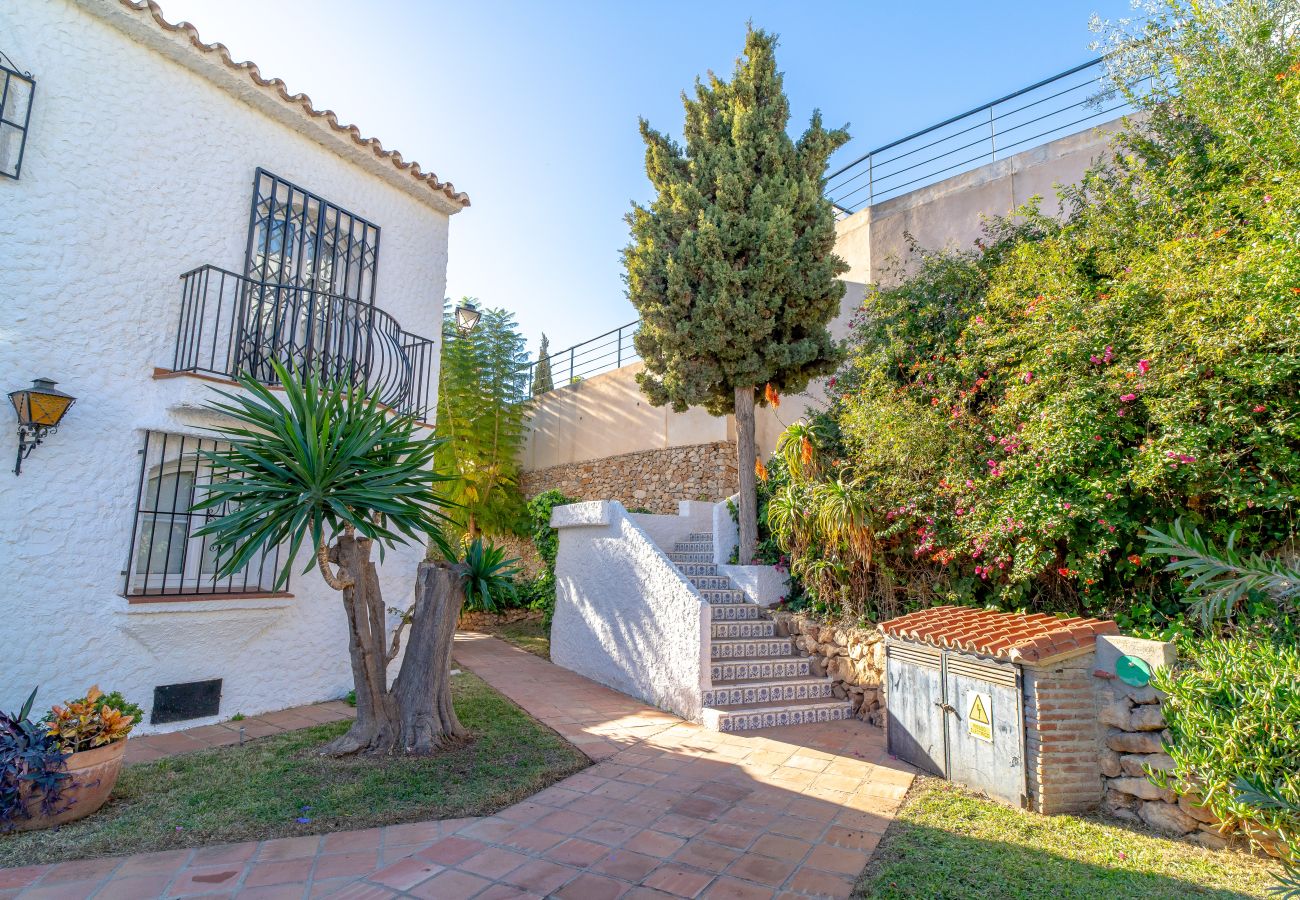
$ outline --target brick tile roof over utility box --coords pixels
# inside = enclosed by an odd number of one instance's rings
[[[1098,635],[1120,634],[1114,621],[1080,617],[1062,618],[1040,613],[1026,614],[999,612],[967,607],[940,606],[908,614],[882,623],[879,628],[889,637],[916,641],[947,649],[971,652],[1015,662],[1038,663],[1093,647]]]

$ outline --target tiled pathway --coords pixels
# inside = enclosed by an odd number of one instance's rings
[[[657,897],[766,898],[770,897],[846,897],[912,780],[911,771],[886,756],[881,731],[853,720],[737,734],[716,733],[665,714],[485,635],[458,635],[456,659],[535,716],[572,740],[596,762],[593,766],[492,817],[406,824],[384,828],[0,871],[0,898],[146,898],[150,897],[383,898],[402,896],[444,900],[541,897],[588,899]]]

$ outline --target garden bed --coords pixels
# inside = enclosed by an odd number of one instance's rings
[[[1089,900],[1097,897],[1183,900],[1188,897],[1266,897],[1276,865],[1240,852],[1207,850],[1182,841],[1160,837],[1143,829],[1073,816],[1046,817],[994,803],[933,778],[919,778],[859,882],[855,896],[874,898],[952,898],[956,900],[1051,897],[1055,900]]]
[[[550,642],[549,627],[543,624],[543,613],[539,611],[520,609],[497,614],[480,612],[467,613],[462,616],[459,626],[461,630],[485,633],[501,639],[544,659],[550,660]]]
[[[345,731],[351,722],[343,721],[257,739],[242,746],[196,752],[126,767],[109,803],[95,815],[52,831],[0,836],[0,867],[348,830],[414,821],[491,814],[586,766],[586,757],[473,675],[466,672],[451,679],[456,712],[472,736],[468,742],[429,757],[326,759],[311,751]]]

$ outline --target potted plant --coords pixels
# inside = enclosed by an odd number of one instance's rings
[[[140,708],[124,700],[119,693],[106,696],[93,685],[83,697],[53,707],[40,724],[27,719],[35,696],[35,690],[17,717],[0,715],[0,828],[23,831],[46,828],[83,818],[97,811],[107,800],[120,773],[128,734],[141,714]]]

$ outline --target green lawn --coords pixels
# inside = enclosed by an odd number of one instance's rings
[[[500,638],[544,659],[549,660],[549,628],[542,624],[542,613],[539,612],[532,616],[512,622],[498,624],[485,621],[474,624],[470,629]]]
[[[244,746],[198,752],[126,767],[108,805],[94,815],[56,830],[0,836],[0,867],[247,840],[320,833],[421,820],[489,814],[513,803],[586,766],[586,757],[469,672],[453,677],[453,696],[460,720],[473,733],[469,742],[427,758],[325,759],[311,751],[346,730],[348,722],[333,723],[252,741]]]
[[[978,798],[937,779],[919,779],[895,822],[889,827],[859,885],[856,896],[874,898],[951,898],[957,900],[1044,898],[1051,900],[1103,900],[1208,897],[1216,898],[1265,897],[1272,881],[1270,864],[1239,852],[1215,852],[1143,831],[1091,819],[1066,816],[1043,817]]]

